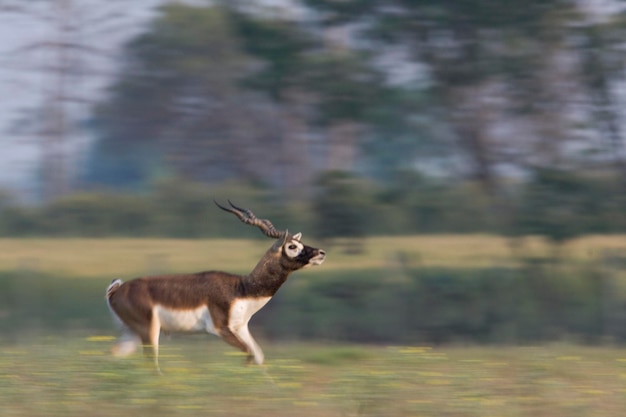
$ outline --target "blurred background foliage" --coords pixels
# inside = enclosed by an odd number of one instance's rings
[[[79,192],[36,206],[19,204],[8,195],[0,196],[0,237],[113,237],[117,236],[195,238],[249,236],[237,223],[224,224],[212,201],[230,199],[251,208],[262,217],[270,218],[279,227],[295,227],[321,239],[344,238],[360,238],[379,235],[409,235],[419,233],[492,233],[512,236],[543,235],[558,244],[585,234],[616,234],[626,232],[626,221],[624,214],[626,195],[620,192],[620,185],[603,177],[595,178],[546,168],[523,183],[508,187],[509,197],[504,208],[494,205],[478,183],[472,182],[447,183],[410,172],[398,173],[394,184],[385,185],[367,178],[340,171],[327,172],[313,185],[314,195],[310,201],[284,204],[279,192],[264,185],[229,181],[214,186],[177,179],[162,180],[155,184],[150,192],[132,194],[113,192]]]
[[[447,267],[430,267],[401,263],[382,268],[353,268],[328,271],[318,270],[298,274],[287,282],[268,307],[257,314],[251,324],[253,333],[264,339],[287,341],[332,341],[336,343],[451,344],[523,344],[557,341],[591,344],[626,342],[626,298],[622,271],[626,258],[622,255],[606,255],[587,262],[569,259],[566,263],[547,258],[526,258],[516,267],[499,266],[469,267],[462,265]],[[30,268],[0,272],[0,341],[19,342],[22,338],[52,331],[58,334],[75,334],[85,330],[93,332],[112,331],[111,320],[102,301],[104,289],[109,280],[46,273],[34,264]]]
[[[126,42],[106,91],[91,101],[88,119],[73,121],[62,99],[54,103],[66,127],[46,130],[40,142],[44,159],[37,171],[38,195],[34,200],[14,191],[0,195],[0,234],[4,236],[161,236],[184,237],[229,236],[237,233],[212,220],[212,198],[225,196],[260,212],[310,227],[321,237],[454,232],[484,232],[511,235],[542,234],[557,242],[588,233],[622,233],[626,227],[626,152],[621,115],[625,52],[621,43],[626,17],[621,11],[601,14],[585,3],[564,0],[498,3],[476,0],[406,2],[401,0],[284,2],[270,6],[262,2],[241,0],[233,2],[164,2],[151,19]],[[75,122],[92,138],[80,158],[61,152]],[[66,89],[72,68],[69,62],[64,85]],[[11,13],[29,13],[16,6]],[[75,11],[65,2],[67,14]]]
[[[518,266],[426,268],[402,261],[392,269],[315,272],[313,279],[285,288],[272,307],[259,313],[259,325],[267,337],[410,343],[417,339],[435,343],[462,341],[514,343],[574,336],[588,341],[625,339],[626,299],[623,295],[623,252],[584,263],[562,261],[560,249],[574,238],[590,234],[622,234],[626,232],[626,147],[624,136],[626,14],[620,7],[606,13],[590,0],[420,0],[312,0],[275,2],[235,0],[225,1],[163,2],[152,19],[125,43],[105,91],[88,102],[89,116],[74,121],[66,103],[78,60],[68,59],[50,70],[57,97],[46,104],[52,118],[21,119],[21,124],[41,123],[37,141],[43,156],[35,171],[35,197],[19,190],[0,193],[0,237],[157,237],[178,238],[251,237],[238,222],[226,222],[211,201],[230,199],[280,227],[300,230],[328,246],[350,237],[344,252],[366,257],[360,244],[366,237],[454,233],[506,235]],[[101,300],[102,282],[67,279],[37,271],[8,273],[0,278],[0,316],[12,318],[0,324],[13,328],[21,320],[38,320],[45,326],[71,327],[71,316],[87,327],[102,327],[102,305],[91,307],[95,297]],[[540,234],[553,244],[555,257],[537,259],[523,253],[521,239]],[[69,147],[75,128],[91,138],[78,158]],[[68,29],[66,42],[51,45],[62,52],[86,50],[73,46],[80,34]],[[73,17],[73,1],[64,1],[57,17]],[[28,7],[20,6],[3,8],[12,13],[29,13]],[[420,257],[409,252],[398,259]],[[41,292],[24,291],[32,285]]]

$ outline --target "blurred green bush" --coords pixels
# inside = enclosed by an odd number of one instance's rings
[[[594,343],[607,341],[626,342],[626,294],[621,290],[618,275],[610,272],[606,265],[590,262],[575,264],[543,259],[525,259],[521,268],[398,268],[394,270],[375,269],[325,272],[315,271],[290,279],[268,306],[257,314],[251,323],[252,331],[260,337],[279,340],[322,340],[344,342],[440,344],[444,343],[513,344],[560,340]],[[0,340],[16,340],[25,332],[57,333],[93,330],[116,332],[105,304],[103,294],[109,279],[69,278],[27,270],[0,273]]]
[[[86,192],[69,195],[41,206],[29,206],[16,204],[7,197],[0,204],[0,235],[10,237],[50,236],[57,237],[105,237],[118,236],[141,237],[151,236],[181,238],[195,238],[211,236],[248,236],[237,222],[224,222],[223,217],[217,216],[218,210],[213,203],[213,198],[224,202],[228,198],[239,204],[252,208],[259,214],[278,222],[288,216],[286,210],[275,216],[277,204],[268,204],[273,198],[263,187],[239,183],[227,183],[219,187],[210,188],[203,185],[177,180],[169,180],[156,184],[151,192],[132,194],[105,192]]]
[[[404,271],[364,271],[328,274],[319,279],[313,278],[288,288],[285,295],[277,300],[279,307],[270,310],[272,326],[268,326],[271,335],[282,338],[292,334],[304,338],[312,337],[356,341],[379,342],[383,341],[437,343],[461,342],[484,343],[522,343],[545,340],[556,340],[570,337],[586,341],[595,341],[605,338],[622,341],[626,340],[625,322],[626,296],[619,294],[617,278],[595,263],[571,265],[554,260],[542,260],[526,259],[520,269],[494,267],[481,269],[418,268]]]
[[[521,269],[503,268],[467,269],[423,268],[402,272],[370,270],[328,273],[286,286],[268,308],[258,313],[263,332],[269,337],[281,339],[319,339],[366,342],[421,343],[521,343],[567,339],[590,342],[608,339],[626,341],[626,298],[613,290],[613,284],[598,265],[573,266],[562,265],[555,261],[543,262],[528,260]]]
[[[359,237],[371,235],[407,235],[419,233],[499,233],[512,236],[544,235],[557,245],[578,236],[587,234],[626,233],[626,193],[622,192],[619,183],[601,176],[587,176],[552,170],[537,170],[536,175],[523,183],[510,184],[500,197],[489,196],[477,183],[446,183],[412,173],[402,173],[390,184],[384,185],[362,177],[342,172],[329,172],[319,178],[307,199],[291,200],[279,191],[257,184],[232,181],[212,186],[175,179],[160,182],[144,193],[130,194],[107,192],[86,192],[70,195],[41,206],[19,205],[7,195],[0,193],[0,236],[70,236],[89,237],[112,236],[146,236],[183,238],[248,236],[247,231],[236,222],[223,222],[211,200],[231,200],[272,221],[279,228],[296,227],[300,230],[311,230],[316,238]]]

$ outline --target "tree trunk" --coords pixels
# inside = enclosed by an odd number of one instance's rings
[[[358,153],[357,143],[357,139],[360,129],[358,123],[351,121],[341,121],[329,127],[328,132],[328,148],[326,169],[329,171],[345,171],[349,172],[354,170],[356,158]]]

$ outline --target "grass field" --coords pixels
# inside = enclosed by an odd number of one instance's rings
[[[215,339],[192,336],[165,342],[162,348],[163,376],[157,376],[149,363],[139,356],[116,360],[106,353],[111,341],[108,336],[75,337],[69,338],[44,338],[39,343],[0,348],[0,416],[32,417],[45,416],[195,416],[199,415],[260,416],[463,416],[601,417],[623,416],[626,409],[626,351],[616,348],[557,345],[538,347],[474,347],[462,348],[333,346],[323,345],[264,344],[268,361],[265,367],[243,366],[243,357]]]
[[[41,327],[0,344],[0,416],[22,417],[55,416],[240,416],[465,416],[600,417],[623,416],[626,409],[626,348],[561,344],[528,347],[496,346],[468,347],[380,346],[282,343],[259,339],[268,359],[265,367],[243,366],[244,357],[216,338],[206,335],[164,338],[161,348],[161,365],[165,376],[157,376],[151,365],[139,355],[116,360],[108,354],[116,331],[112,325],[110,331],[79,329],[64,338]],[[209,269],[248,272],[271,242],[264,240],[37,239],[1,239],[0,244],[0,271],[31,270],[95,281],[103,288],[111,277],[127,278],[154,272],[189,272]],[[366,239],[363,255],[347,255],[337,247],[327,248],[328,260],[312,274],[339,274],[344,270],[381,270],[398,262],[399,253],[407,255],[408,261],[417,265],[468,268],[495,265],[515,265],[507,239],[491,236],[429,236]],[[600,259],[609,250],[626,251],[625,236],[596,236],[570,242],[564,251],[571,261]],[[524,241],[524,254],[537,257],[548,256],[548,246],[537,238]],[[17,294],[30,288],[27,280]],[[312,272],[305,271],[299,276],[304,279]],[[97,305],[106,317],[106,307]],[[103,302],[98,291],[97,303]]]
[[[64,274],[83,277],[128,277],[155,272],[188,272],[211,269],[218,269],[242,273],[249,272],[272,242],[268,240],[214,239],[208,240],[146,239],[121,239],[0,239],[0,271],[20,269],[35,269],[51,274]],[[328,257],[322,268],[332,270],[383,268],[394,262],[398,253],[404,253],[414,262],[426,267],[437,266],[470,268],[498,265],[511,265],[517,261],[511,257],[509,241],[503,237],[487,235],[434,235],[432,236],[386,237],[368,238],[364,240],[364,252],[359,255],[346,255],[340,247],[325,247]],[[607,250],[626,250],[626,236],[615,235],[611,236],[593,236],[574,240],[565,246],[563,252],[574,259],[584,260],[600,256]],[[522,241],[525,255],[538,257],[547,256],[550,250],[545,241],[538,238],[527,238]],[[318,242],[308,240],[305,235],[304,241],[309,244],[323,246]]]

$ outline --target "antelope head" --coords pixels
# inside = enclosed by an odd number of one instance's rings
[[[265,236],[277,239],[273,246],[269,249],[268,254],[281,255],[280,263],[285,270],[289,271],[293,271],[313,265],[319,265],[323,263],[325,259],[325,251],[317,248],[306,245],[301,242],[302,233],[298,233],[291,235],[287,230],[281,231],[276,229],[270,221],[266,219],[258,219],[250,210],[236,206],[228,199],[230,207],[225,207],[214,201],[218,207],[237,216],[244,223],[258,227]]]

